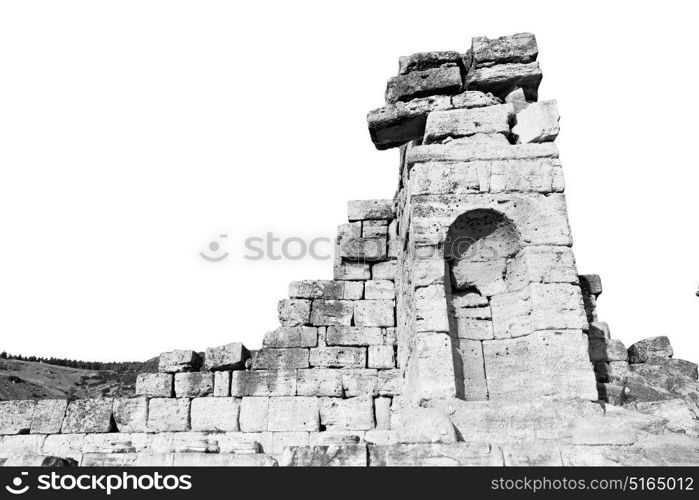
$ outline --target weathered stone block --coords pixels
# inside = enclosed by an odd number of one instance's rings
[[[537,62],[529,63],[510,63],[473,69],[469,72],[466,78],[466,88],[470,90],[480,90],[484,92],[490,92],[499,97],[503,97],[509,93],[511,89],[518,87],[522,88],[528,101],[536,101],[538,96],[538,87],[542,78],[542,72]]]
[[[376,326],[391,327],[395,326],[394,300],[362,300],[354,302],[354,323],[358,326]]]
[[[205,354],[205,369],[212,371],[240,370],[245,369],[245,363],[250,356],[250,352],[245,347],[242,343],[230,343],[223,346],[207,348]]]
[[[342,383],[345,397],[352,397],[370,395],[374,396],[378,394],[378,378],[376,369],[347,369],[342,371]]]
[[[367,451],[365,445],[355,445],[326,445],[302,447],[286,448],[280,460],[280,465],[290,467],[331,467],[335,466],[348,467],[367,467]]]
[[[42,446],[46,438],[52,436],[38,435],[9,435],[2,437],[0,443],[0,456],[5,458],[9,457],[27,455],[37,455],[41,453]]]
[[[463,65],[463,57],[459,52],[453,51],[435,51],[429,52],[414,53],[408,56],[401,56],[399,59],[399,74],[403,75],[415,71],[421,71],[434,68],[459,66]]]
[[[353,307],[354,301],[338,300],[325,300],[319,299],[313,301],[313,305],[311,319],[313,325],[318,326],[351,325],[353,313]]]
[[[529,63],[536,60],[538,53],[538,49],[535,37],[532,33],[520,33],[512,35],[491,39],[485,37],[476,37],[472,38],[471,52],[474,67],[492,66],[496,64],[513,63]]]
[[[334,265],[333,271],[333,275],[336,280],[366,280],[371,279],[371,268],[369,263],[360,262],[342,261]]]
[[[278,312],[280,324],[283,326],[300,326],[310,324],[310,317],[311,301],[303,299],[282,299],[278,305]]]
[[[344,238],[339,241],[339,256],[344,259],[366,262],[386,260],[387,256],[387,238],[383,237],[359,238],[353,237],[351,238]]]
[[[461,69],[457,66],[448,66],[412,72],[404,75],[400,75],[390,78],[387,84],[385,98],[387,103],[393,103],[399,101],[405,101],[429,95],[444,94],[456,94],[462,90],[462,82]]]
[[[603,291],[601,279],[600,275],[592,274],[586,275],[580,275],[579,278],[580,284],[583,294],[588,294],[592,295],[596,297],[600,295]]]
[[[560,119],[555,100],[548,100],[529,104],[528,106],[517,113],[516,118],[516,125],[512,128],[512,132],[516,139],[516,143],[533,143],[550,142],[554,141],[560,131],[559,120]]]
[[[254,432],[264,432],[268,430],[268,423],[269,401],[269,397],[244,397],[241,404],[239,422],[240,430],[247,433]]]
[[[79,461],[83,452],[83,448],[85,439],[85,434],[53,434],[45,436],[44,442],[39,444],[39,448],[33,453],[38,453],[75,459]],[[2,450],[6,449],[3,442]]]
[[[55,434],[60,432],[67,407],[68,401],[64,399],[48,399],[37,401],[34,410],[31,425],[31,434]]]
[[[388,228],[388,220],[369,220],[362,222],[362,228],[361,237],[366,238],[388,238],[389,233]]]
[[[463,382],[463,399],[469,401],[488,400],[488,392],[483,351],[483,343],[476,340],[464,340],[459,340],[459,352],[461,364],[461,371]]]
[[[377,373],[378,382],[377,391],[380,396],[396,396],[400,395],[402,391],[403,379],[399,369],[394,369],[390,370],[382,370]]]
[[[230,397],[231,377],[231,371],[218,371],[214,373],[214,381],[213,396],[218,397]]]
[[[381,327],[329,327],[327,333],[326,341],[328,346],[359,346],[380,345],[384,343],[384,336]]]
[[[372,220],[391,220],[395,218],[394,205],[393,200],[385,199],[379,200],[354,200],[348,201],[347,208],[349,221]]]
[[[63,433],[103,433],[110,432],[114,429],[112,414],[114,400],[110,398],[104,398],[102,399],[88,399],[76,400],[69,403],[66,412],[61,431]]]
[[[389,397],[379,397],[374,399],[374,403],[376,424],[376,430],[389,430],[391,427],[391,403],[392,399]]]
[[[292,396],[296,394],[296,370],[262,370],[258,371],[238,371],[232,372],[231,385],[231,396],[237,397],[250,396]]]
[[[120,433],[147,432],[148,400],[144,397],[138,398],[118,398],[114,400],[112,412],[116,429]]]
[[[292,298],[311,299],[352,300],[361,299],[363,290],[363,284],[358,282],[352,281],[326,280],[304,280],[304,281],[292,281],[289,286],[289,296]]]
[[[375,426],[373,404],[373,399],[370,395],[346,399],[332,398],[320,398],[320,422],[327,430],[372,430]]]
[[[679,359],[675,359],[655,357],[647,358],[646,365],[656,365],[673,372],[678,373],[696,380],[699,378],[698,365],[689,361]]]
[[[284,349],[268,348],[263,348],[255,353],[253,360],[253,370],[280,370],[285,369],[308,368],[309,364],[309,350],[304,348],[288,348]]]
[[[36,401],[0,401],[0,435],[25,434],[29,434],[36,405]]]
[[[214,385],[213,373],[201,372],[194,372],[192,373],[179,373],[175,374],[174,386],[176,397],[200,397],[209,395],[213,393]]]
[[[308,397],[299,396],[295,397],[276,397],[270,398],[269,405],[268,430],[282,432],[289,431],[318,431],[320,426],[319,421],[319,415],[318,398],[314,397]]]
[[[425,143],[439,142],[447,138],[456,138],[470,136],[478,133],[491,134],[499,134],[510,135],[510,122],[514,114],[514,107],[509,104],[500,105],[469,109],[459,109],[433,112],[428,115],[425,131]]]
[[[432,444],[416,444],[378,445],[370,447],[369,456],[369,462],[371,466],[462,466],[503,466],[502,455],[497,451],[492,451],[488,444],[462,443],[434,443]]]
[[[385,280],[372,280],[365,283],[365,291],[364,298],[367,300],[391,300],[395,299],[395,287],[393,281]]]
[[[342,370],[317,368],[308,370],[298,370],[297,375],[297,396],[316,396],[339,397],[343,397]]]
[[[162,373],[171,373],[197,371],[202,365],[202,357],[196,352],[192,350],[175,350],[168,352],[162,353],[159,358],[158,370]]]
[[[385,369],[390,369],[395,368],[395,354],[393,346],[387,345],[373,345],[368,347],[368,368]]]
[[[456,375],[453,360],[454,354],[450,337],[448,333],[438,332],[421,332],[416,335],[415,346],[410,362],[406,369],[405,392],[411,395],[415,400],[439,398],[451,398],[456,397]]]
[[[443,410],[432,408],[406,408],[401,413],[401,424],[398,429],[398,441],[402,443],[448,443],[457,441],[456,431],[447,414]]]
[[[265,452],[281,458],[281,456],[287,447],[298,447],[309,446],[310,437],[308,431],[293,431],[291,432],[273,432],[265,433],[266,442],[263,446]]]
[[[362,368],[366,367],[366,348],[360,347],[318,347],[310,350],[310,364],[312,367],[335,368]]]
[[[397,261],[393,260],[389,261],[376,263],[371,265],[371,280],[389,280],[394,281],[397,273]]]
[[[266,333],[263,339],[263,346],[270,348],[293,348],[316,347],[318,339],[318,329],[315,327],[282,327]]]
[[[628,361],[627,350],[621,341],[614,339],[609,339],[591,338],[589,341],[589,355],[591,361]]]
[[[507,284],[505,281],[505,276],[507,268],[507,258],[502,258],[485,261],[478,261],[464,260],[456,261],[452,266],[452,282],[455,288],[459,290],[469,289],[476,287],[484,296],[491,296],[501,294],[507,291]]]
[[[414,304],[415,314],[415,327],[416,331],[421,332],[438,331],[445,332],[450,332],[449,313],[444,286],[438,285],[432,285],[426,287],[418,288],[415,292],[415,300]]]
[[[155,397],[173,397],[174,377],[172,373],[141,373],[137,375],[135,395]]]
[[[194,398],[191,402],[191,429],[194,431],[239,431],[239,426],[238,421],[241,402],[238,398],[229,397],[227,398]]]
[[[150,432],[177,432],[188,431],[190,428],[190,399],[186,398],[154,398],[149,400],[148,420],[147,427]]]
[[[629,362],[634,364],[647,362],[651,358],[671,358],[673,355],[673,349],[667,336],[659,336],[642,340],[631,345],[628,349]]]

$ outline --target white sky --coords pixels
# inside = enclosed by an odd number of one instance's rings
[[[397,151],[376,152],[367,135],[365,114],[382,103],[386,79],[396,73],[398,56],[425,50],[466,50],[473,35],[498,36],[523,31],[536,32],[544,77],[539,98],[558,100],[562,129],[558,141],[566,174],[569,209],[580,273],[601,273],[605,290],[598,309],[616,337],[628,344],[647,336],[670,335],[677,356],[699,362],[699,297],[693,295],[699,283],[697,214],[696,91],[696,15],[689,2],[666,1],[650,7],[640,2],[497,2],[431,1],[334,2],[98,1],[2,1],[0,8],[0,351],[101,360],[145,359],[172,348],[200,349],[236,340],[258,348],[264,332],[277,326],[276,305],[292,279],[332,277],[331,261],[246,261],[243,239],[272,231],[279,237],[331,237],[346,217],[346,199],[392,197],[397,184]],[[219,264],[206,263],[197,254],[222,232],[230,236],[222,241],[230,256]]]

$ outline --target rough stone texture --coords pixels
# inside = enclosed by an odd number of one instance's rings
[[[365,445],[332,445],[330,446],[310,446],[304,447],[286,448],[280,462],[280,466],[299,467],[330,467],[334,466],[349,467],[365,467],[368,465],[367,460],[367,450]]]
[[[528,101],[536,101],[538,96],[538,87],[542,78],[542,73],[537,62],[529,63],[510,63],[472,69],[466,77],[466,89],[488,91],[499,97],[505,97],[513,89],[517,87],[522,88]]]
[[[314,300],[312,308],[311,323],[316,326],[340,326],[344,325],[348,326],[352,324],[353,308],[354,301],[342,300]]]
[[[318,396],[339,397],[343,396],[342,374],[341,370],[316,368],[309,370],[298,370],[297,375],[297,396]]]
[[[488,444],[455,443],[436,443],[427,445],[423,444],[380,445],[369,447],[369,466],[413,466],[417,464],[424,466],[503,466],[503,459],[499,450],[492,450]]]
[[[622,361],[626,362],[628,359],[627,350],[621,341],[613,339],[608,339],[592,338],[589,342],[589,347],[590,359],[593,361]]]
[[[320,422],[327,430],[370,430],[374,428],[375,424],[373,406],[373,398],[369,396],[363,396],[346,399],[332,398],[320,398]]]
[[[334,278],[338,280],[367,280],[371,278],[371,267],[369,263],[359,262],[343,261],[334,265],[333,272]]]
[[[308,368],[309,364],[309,350],[302,348],[288,348],[284,349],[268,348],[264,348],[254,353],[252,366],[253,370],[276,370],[302,368]]]
[[[190,428],[190,399],[186,398],[154,398],[149,400],[147,428],[151,432],[177,432],[188,431]]]
[[[391,327],[395,326],[394,301],[390,300],[363,300],[354,302],[354,321],[356,326],[368,326]]]
[[[311,301],[303,299],[282,299],[278,305],[278,313],[280,324],[283,326],[297,326],[308,325],[310,322],[310,315]]]
[[[391,427],[391,408],[392,398],[388,397],[379,397],[374,399],[374,410],[377,430],[389,430]]]
[[[214,371],[237,370],[241,370],[245,368],[245,362],[251,355],[242,343],[230,343],[223,346],[207,348],[205,352],[205,361],[204,366],[206,370]]]
[[[366,368],[367,356],[366,348],[360,347],[321,347],[310,350],[310,364],[312,367],[331,368]]]
[[[29,432],[32,425],[32,421],[36,405],[36,401],[2,401],[0,404],[0,435],[5,434],[25,434]]]
[[[400,75],[390,78],[387,84],[385,99],[387,103],[394,103],[398,101],[404,101],[429,95],[444,94],[456,94],[462,90],[462,80],[461,69],[457,66],[447,66],[417,71],[413,71],[407,74]]]
[[[397,262],[393,260],[391,261],[381,262],[372,264],[371,269],[371,280],[390,280],[394,282],[397,271]]]
[[[390,369],[395,368],[395,354],[393,346],[387,345],[374,345],[368,347],[368,368],[385,369]]]
[[[490,39],[486,37],[474,37],[472,40],[471,52],[472,56],[472,63],[474,67],[492,66],[497,64],[514,63],[529,63],[536,60],[538,53],[538,49],[535,37],[532,33],[518,33],[513,35]]]
[[[673,355],[673,350],[668,338],[664,336],[659,336],[642,340],[633,344],[628,348],[629,362],[632,363],[645,363],[651,358],[671,358]]]
[[[391,300],[395,299],[395,287],[393,281],[385,280],[372,280],[365,283],[365,289],[364,298],[368,300]]]
[[[239,431],[239,426],[238,421],[241,403],[241,399],[229,397],[230,398],[194,398],[191,402],[191,429],[194,431]]]
[[[137,398],[118,398],[114,400],[112,412],[116,430],[122,433],[143,432],[147,432],[148,400],[144,396]]]
[[[135,395],[154,397],[172,397],[174,388],[174,376],[170,373],[141,373],[137,375]]]
[[[197,352],[190,350],[176,350],[173,351],[162,353],[159,358],[158,370],[162,373],[172,373],[196,371],[202,366],[203,359]]]
[[[403,75],[415,71],[420,71],[433,68],[444,67],[459,66],[463,65],[463,57],[459,52],[453,51],[435,51],[433,52],[426,52],[416,53],[409,56],[401,56],[399,59],[399,74]]]
[[[269,398],[265,397],[243,397],[241,403],[239,419],[239,424],[241,432],[263,432],[268,430]]]
[[[250,396],[293,396],[296,392],[296,370],[266,370],[262,371],[238,371],[232,372],[231,385],[231,396],[237,397]]]
[[[434,408],[409,408],[402,411],[400,420],[401,424],[398,430],[398,441],[402,443],[442,443],[457,442],[456,430],[445,412]]]
[[[362,261],[378,261],[385,260],[387,256],[387,241],[386,237],[371,237],[367,238],[361,237],[352,237],[348,238],[341,238],[339,243],[340,257],[344,259]]]
[[[339,300],[343,299],[356,300],[361,298],[363,288],[361,283],[350,281],[322,280],[305,280],[292,282],[289,286],[289,295],[291,298],[310,299],[332,299]]]
[[[551,142],[555,140],[560,130],[557,105],[555,100],[548,100],[530,104],[516,114],[516,122],[511,131],[516,138],[516,143],[532,143]]]
[[[112,418],[112,412],[114,400],[110,398],[102,399],[85,399],[72,401],[68,405],[61,429],[61,433],[104,433],[112,431],[114,422]]]
[[[379,388],[379,379],[377,370],[373,369],[347,369],[342,371],[342,384],[345,397],[352,397],[369,395],[373,396],[378,394]]]
[[[361,346],[380,345],[384,343],[384,335],[381,328],[377,327],[328,327],[326,341],[328,346]]]
[[[214,377],[212,373],[200,372],[194,373],[179,373],[175,374],[174,388],[176,397],[200,397],[212,394],[214,390]]]
[[[315,327],[307,327],[281,327],[275,330],[266,333],[263,339],[263,346],[271,348],[293,348],[316,347],[318,339],[318,329]]]
[[[231,377],[231,372],[227,371],[218,371],[214,373],[214,381],[213,396],[218,397],[230,397]]]
[[[269,399],[268,429],[271,431],[283,432],[288,431],[318,431],[320,423],[319,418],[319,409],[318,398],[298,396],[299,397],[274,397]]]
[[[37,401],[32,415],[31,428],[30,432],[33,434],[54,434],[60,432],[67,407],[69,401],[62,399],[48,399]]]
[[[514,114],[514,109],[512,105],[507,104],[471,109],[459,109],[433,112],[428,115],[426,125],[424,139],[425,143],[439,142],[447,138],[456,138],[474,135],[479,133],[490,134],[501,134],[508,135],[510,131],[510,121]]]
[[[354,200],[348,201],[347,206],[348,219],[351,221],[370,220],[393,220],[395,216],[393,200],[383,199],[379,200]]]

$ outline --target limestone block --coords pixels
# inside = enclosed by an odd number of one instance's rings
[[[598,379],[599,380],[605,382],[614,382],[618,383],[623,382],[629,371],[629,363],[626,361],[597,361],[595,364],[595,369]]]
[[[600,295],[603,290],[600,275],[590,274],[588,275],[580,275],[579,278],[580,283],[583,294],[588,294],[592,295],[596,297]]]
[[[491,39],[484,37],[476,37],[472,38],[471,50],[474,67],[492,66],[496,64],[513,63],[529,63],[536,60],[538,53],[538,49],[535,37],[532,33],[517,33],[517,34]]]
[[[473,340],[460,340],[458,351],[460,356],[463,380],[463,399],[467,401],[475,401],[488,399],[488,390],[485,369],[485,363],[483,355],[483,346],[482,342]]]
[[[551,142],[555,140],[560,130],[559,121],[559,116],[555,99],[528,104],[528,106],[517,113],[516,118],[516,123],[511,131],[516,138],[516,143],[532,143]]]
[[[371,265],[371,280],[389,280],[394,281],[397,274],[397,263],[394,259],[390,261],[382,262],[375,263]]]
[[[502,101],[494,96],[490,93],[486,93],[468,90],[466,91],[451,97],[452,106],[457,109],[462,108],[477,108],[502,104]]]
[[[490,400],[519,400],[544,397],[575,397],[591,400],[597,400],[597,393],[595,379],[587,350],[587,337],[578,330],[539,331],[521,338],[483,341],[484,361]]]
[[[394,204],[392,199],[384,199],[376,200],[354,200],[348,201],[347,208],[349,221],[372,220],[391,220],[395,218]]]
[[[629,371],[625,379],[626,389],[626,400],[640,402],[654,401],[682,397],[689,398],[695,401],[699,399],[699,385],[693,377],[687,376],[682,369],[676,369],[673,365],[665,364],[643,363],[629,365]]]
[[[335,466],[346,467],[367,467],[367,450],[365,445],[354,445],[346,445],[314,446],[286,448],[280,460],[280,466],[293,467],[331,467]]]
[[[204,366],[206,370],[215,371],[240,370],[245,369],[245,362],[250,357],[250,353],[242,343],[230,343],[223,346],[207,348],[205,354],[205,362]]]
[[[372,280],[365,283],[365,294],[364,298],[367,300],[391,300],[395,299],[395,287],[393,281],[385,280]]]
[[[390,370],[380,370],[377,375],[378,382],[377,391],[380,396],[396,396],[400,395],[402,391],[403,379],[399,369],[394,369]]]
[[[229,397],[227,398],[194,398],[191,402],[191,429],[194,431],[239,431],[239,426],[238,421],[241,402],[238,398]]]
[[[345,399],[333,398],[320,398],[320,422],[327,430],[372,430],[375,426],[373,404],[373,398],[369,395]]]
[[[25,434],[29,434],[36,405],[36,401],[30,400],[17,400],[13,401],[0,401],[0,435]]]
[[[358,281],[371,279],[371,268],[369,263],[359,262],[343,261],[334,265],[333,272],[334,279],[341,280],[358,280]]]
[[[231,396],[237,397],[250,396],[292,396],[296,394],[296,370],[261,370],[257,371],[238,371],[232,372],[231,383]]]
[[[24,468],[31,467],[77,467],[78,461],[74,459],[45,455],[17,455],[17,456],[5,458],[0,458],[0,466],[9,467],[20,467]]]
[[[391,327],[395,326],[395,306],[393,300],[363,300],[354,302],[354,323],[358,326],[368,326]]]
[[[415,327],[417,331],[438,331],[447,332],[450,330],[449,319],[449,313],[444,286],[440,285],[433,285],[425,287],[419,288],[415,291]]]
[[[442,285],[445,283],[446,271],[446,265],[444,259],[440,257],[441,258],[423,259],[419,259],[413,263],[413,283],[416,288],[421,287],[427,287],[433,285]]]
[[[529,104],[526,99],[523,88],[517,87],[506,95],[503,100],[506,103],[512,104],[516,113],[527,107]]]
[[[278,466],[277,460],[270,456],[265,454],[213,454],[186,453],[182,454],[172,454],[172,466],[177,467],[195,467],[199,466],[206,467],[274,467]]]
[[[364,442],[365,431],[322,431],[315,433],[311,433],[309,437],[309,445],[314,446],[343,446],[360,444]]]
[[[448,443],[457,441],[456,431],[447,414],[440,409],[432,408],[406,408],[401,413],[401,426],[397,429],[399,443]]]
[[[395,368],[395,352],[393,346],[387,345],[373,345],[368,347],[368,368],[385,369],[390,369]]]
[[[369,220],[362,222],[362,232],[361,236],[365,238],[388,238],[388,221],[384,220]]]
[[[240,407],[239,423],[240,430],[247,433],[252,432],[264,432],[268,430],[269,397],[243,397]]]
[[[485,340],[494,338],[494,336],[492,320],[486,319],[478,319],[469,317],[470,311],[489,311],[489,308],[475,308],[471,309],[454,309],[454,318],[456,319],[457,327],[456,332],[458,337],[462,339],[477,340]]]
[[[158,371],[162,373],[171,373],[197,371],[201,366],[203,361],[200,355],[194,351],[190,350],[177,350],[163,353],[159,357]]]
[[[137,375],[135,395],[155,397],[173,397],[174,377],[172,373],[141,373]]]
[[[123,433],[147,432],[148,400],[144,397],[137,398],[118,398],[114,400],[112,412],[117,432]]]
[[[628,357],[626,349],[622,342],[615,339],[605,339],[593,338],[589,340],[589,356],[591,361],[621,361],[625,362],[628,361]]]
[[[563,192],[565,188],[564,176],[560,161],[556,159],[542,158],[522,161],[503,160],[491,162],[487,164],[478,162],[480,186],[480,191],[493,193],[516,192],[535,192],[542,193]]]
[[[489,175],[491,166],[491,162],[461,162],[455,163],[426,162],[415,164],[411,170],[410,185],[410,195],[414,196],[426,194],[455,194],[474,193],[482,190],[482,181],[479,175],[480,169],[485,171]]]
[[[80,460],[83,450],[85,438],[85,434],[53,434],[45,436],[45,439],[33,453],[41,453],[47,455],[51,455]],[[0,448],[5,449],[4,442]]]
[[[265,453],[271,454],[280,458],[287,447],[298,447],[309,446],[309,432],[303,431],[295,431],[293,432],[274,432],[266,433],[268,442],[264,445],[263,445]]]
[[[62,426],[61,433],[104,433],[113,431],[113,425],[112,412],[114,400],[110,398],[104,398],[102,399],[84,399],[72,401],[68,404]]]
[[[264,348],[254,353],[252,366],[253,370],[280,370],[285,369],[308,368],[309,364],[309,349],[301,348],[287,348],[283,349],[269,348]]]
[[[194,372],[192,373],[179,373],[175,374],[174,386],[176,397],[200,397],[209,395],[213,393],[214,385],[213,373],[201,372]]]
[[[405,101],[429,95],[444,94],[456,94],[462,90],[462,79],[460,67],[454,66],[449,66],[429,69],[421,71],[414,71],[404,75],[400,75],[393,77],[388,80],[385,97],[387,103],[394,103],[398,101]]]
[[[282,299],[278,305],[278,312],[280,324],[283,326],[300,326],[310,324],[310,317],[311,301],[304,299]]]
[[[673,372],[697,380],[698,378],[698,368],[697,364],[685,360],[655,357],[647,358],[646,365],[655,365],[662,368],[667,371]]]
[[[346,347],[322,347],[310,349],[310,364],[313,367],[330,368],[362,368],[366,367],[366,348],[360,347]]]
[[[344,238],[361,237],[362,233],[362,221],[348,222],[350,223],[341,224],[338,226],[337,233],[338,239]]]
[[[542,247],[532,246],[523,248],[517,255],[512,265],[508,266],[506,280],[510,289],[522,288],[530,283],[577,283],[577,271],[572,250],[568,247]]]
[[[391,426],[391,404],[392,398],[388,397],[379,397],[374,399],[374,403],[376,424],[376,430],[389,430]]]
[[[55,434],[60,432],[67,407],[68,401],[64,399],[46,399],[37,401],[33,413],[30,432],[33,434]]]
[[[470,136],[478,133],[491,134],[501,134],[508,135],[510,131],[510,121],[514,114],[514,107],[509,104],[500,105],[469,109],[458,109],[432,112],[428,116],[425,131],[424,144],[439,142],[448,137],[455,138]]]
[[[456,397],[456,388],[455,384],[456,376],[454,369],[452,344],[449,334],[440,332],[424,332],[416,334],[415,347],[407,368],[405,392],[417,401],[438,398],[451,398]]]
[[[490,92],[499,97],[503,97],[509,93],[511,89],[518,87],[522,88],[528,101],[536,101],[538,96],[538,87],[542,78],[542,73],[538,63],[534,61],[529,63],[510,63],[472,69],[466,77],[466,89],[471,90],[480,90],[484,92]]]
[[[390,345],[396,347],[398,346],[397,329],[394,327],[389,327],[387,328],[383,328],[383,333],[384,339],[383,343],[386,345]]]
[[[339,254],[341,258],[363,262],[379,261],[387,259],[387,238],[383,237],[359,238],[353,237],[351,238],[342,238],[339,242]]]
[[[397,431],[393,430],[384,430],[377,429],[373,430],[367,431],[364,434],[364,439],[367,444],[378,445],[393,445],[398,443],[397,435]]]
[[[432,52],[424,52],[411,54],[410,56],[401,56],[399,59],[399,74],[403,75],[415,71],[421,71],[434,68],[459,66],[463,65],[463,57],[458,51],[434,51]]]
[[[214,381],[213,396],[218,397],[230,397],[231,377],[231,371],[218,371],[214,373]]]
[[[263,339],[263,347],[274,348],[293,348],[316,347],[318,338],[318,329],[315,327],[281,327],[266,333]]]
[[[291,298],[310,299],[323,299],[340,300],[344,299],[355,300],[362,298],[363,287],[362,283],[351,281],[325,280],[292,281],[289,286],[289,295]]]
[[[455,262],[452,266],[452,283],[456,289],[461,290],[465,289],[476,288],[485,296],[489,296],[501,294],[507,291],[507,284],[504,279],[506,274],[507,266],[507,258],[499,258],[497,259],[483,261],[461,260]]]
[[[311,322],[314,326],[320,326],[351,325],[353,313],[353,307],[354,301],[340,300],[314,300],[312,309]]]
[[[326,342],[328,346],[359,346],[380,345],[384,343],[384,335],[382,329],[378,327],[328,327]]]
[[[36,455],[41,454],[41,450],[45,439],[52,436],[36,435],[7,435],[3,437],[0,442],[0,456],[5,458],[9,457],[25,455]]]
[[[529,443],[521,445],[509,445],[501,447],[503,454],[506,466],[559,466],[563,465],[561,457],[561,453],[560,446],[556,444],[542,443]]]
[[[671,432],[680,433],[684,433],[689,436],[695,437],[699,437],[699,423],[698,412],[696,405],[692,408],[685,400],[679,398],[661,401],[632,403],[624,407],[649,415],[659,417],[666,420],[666,426]]]
[[[588,331],[588,337],[591,339],[595,338],[600,339],[610,339],[611,337],[609,325],[605,322],[599,321],[594,321],[590,323]]]
[[[149,400],[148,417],[147,427],[150,432],[177,432],[188,431],[190,428],[190,399],[186,398],[154,398]]]
[[[318,396],[339,397],[343,397],[342,370],[332,369],[315,368],[308,370],[298,370],[297,375],[297,396]]]
[[[659,336],[642,340],[631,345],[628,350],[629,359],[630,363],[645,363],[651,358],[671,358],[673,355],[673,349],[667,336]]]
[[[319,413],[318,398],[312,397],[296,396],[298,397],[271,397],[269,403],[268,428],[271,431],[281,432],[294,431],[319,431]]]
[[[418,163],[446,161],[455,162],[509,160],[523,160],[541,158],[549,158],[556,159],[560,156],[556,145],[552,143],[528,144],[511,145],[498,142],[462,142],[457,140],[442,144],[431,144],[412,147],[406,154],[406,164],[410,165]]]
[[[415,444],[381,445],[371,446],[369,450],[369,462],[371,466],[387,466],[391,467],[406,466],[503,466],[502,454],[492,450],[488,444],[464,443],[434,443],[432,444]]]
[[[345,397],[352,397],[369,395],[373,396],[378,394],[378,387],[379,381],[378,374],[376,369],[347,369],[341,370],[342,376],[342,384]]]

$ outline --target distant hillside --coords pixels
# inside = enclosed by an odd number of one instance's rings
[[[60,366],[40,362],[0,359],[0,400],[62,398],[129,397],[134,395],[136,377],[139,372],[157,372],[157,357],[142,363],[135,363],[126,370],[93,370]]]

